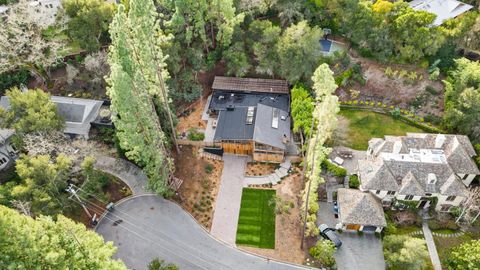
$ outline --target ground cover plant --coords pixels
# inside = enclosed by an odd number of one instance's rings
[[[391,135],[395,136],[406,135],[407,132],[425,132],[420,129],[386,115],[373,112],[348,110],[342,110],[339,114],[347,119],[348,119],[347,139],[342,143],[351,148],[358,150],[366,150],[368,147],[368,141],[372,138],[382,138],[386,135]]]
[[[269,203],[276,194],[276,190],[244,188],[243,190],[236,239],[236,244],[251,246],[262,248],[275,248],[275,204]]]

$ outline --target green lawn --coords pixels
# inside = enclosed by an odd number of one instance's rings
[[[348,119],[348,133],[344,137],[349,138],[344,142],[339,143],[343,145],[358,150],[366,150],[368,147],[368,141],[372,138],[382,138],[386,135],[404,135],[408,132],[418,132],[423,133],[424,131],[387,115],[373,112],[353,110],[341,110],[339,114],[347,119]]]
[[[260,189],[244,188],[243,190],[236,239],[236,244],[273,249],[275,248],[275,218],[274,205],[269,206],[268,202],[277,195],[275,190],[264,190]]]

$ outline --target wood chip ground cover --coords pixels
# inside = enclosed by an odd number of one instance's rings
[[[276,195],[276,190],[255,189],[249,188],[244,188],[243,190],[237,232],[236,243],[240,245],[252,246],[262,248],[267,248],[271,249],[275,248],[275,218],[274,205],[269,205],[269,201]]]

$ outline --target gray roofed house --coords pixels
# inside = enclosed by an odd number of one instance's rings
[[[445,21],[449,19],[454,18],[473,8],[474,7],[470,5],[456,0],[413,0],[408,4],[415,10],[422,10],[436,15],[435,21],[433,23],[434,26],[439,26]]]
[[[210,119],[213,131],[209,133],[215,145],[221,147],[225,152],[244,155],[253,155],[253,160],[273,162],[282,162],[287,148],[287,144],[291,137],[291,119],[289,115],[290,107],[290,101],[288,85],[286,81],[278,80],[218,77],[214,79],[212,96],[206,108],[206,112]]]
[[[65,121],[65,127],[64,132],[68,134],[77,135],[87,138],[91,127],[91,123],[95,121],[100,111],[103,101],[87,99],[76,98],[56,96],[52,96],[51,100],[57,105],[57,109],[60,115]],[[9,101],[7,96],[2,96],[0,99],[0,106],[8,110],[10,106]]]
[[[360,189],[364,191],[368,190],[384,200],[384,204],[391,199],[420,201],[419,208],[427,207],[430,203],[424,198],[432,196],[439,199],[437,210],[448,211],[453,206],[457,206],[468,197],[469,191],[467,187],[480,172],[472,158],[476,155],[472,145],[466,136],[462,135],[411,133],[404,136],[386,136],[382,139],[376,138],[370,140],[366,158],[358,160],[358,172],[361,184]]]
[[[363,192],[359,190],[353,189],[339,188],[337,193],[339,213],[339,220],[343,229],[349,229],[365,231],[373,231],[380,232],[386,225],[386,221],[382,205],[379,199],[368,192]]]

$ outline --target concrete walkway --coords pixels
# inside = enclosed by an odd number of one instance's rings
[[[246,188],[250,185],[255,185],[268,184],[270,183],[274,185],[281,181],[281,179],[287,176],[289,171],[291,167],[291,162],[289,157],[286,157],[284,162],[280,164],[280,168],[276,169],[275,172],[269,175],[257,176],[245,176],[244,185]]]
[[[431,260],[435,270],[442,270],[441,264],[437,251],[433,237],[430,228],[428,227],[428,223],[424,220],[422,228],[425,240],[426,240],[427,245]]]
[[[95,169],[100,170],[115,176],[122,180],[125,184],[129,186],[132,191],[132,195],[137,195],[142,194],[149,193],[147,189],[148,178],[139,167],[128,161],[121,159],[104,156],[97,156],[94,166]]]
[[[221,178],[221,182],[215,205],[215,208],[212,221],[211,234],[215,237],[220,239],[233,246],[235,246],[236,234],[238,222],[241,201],[242,191],[244,184],[244,175],[247,157],[228,154],[223,155],[224,165]]]

